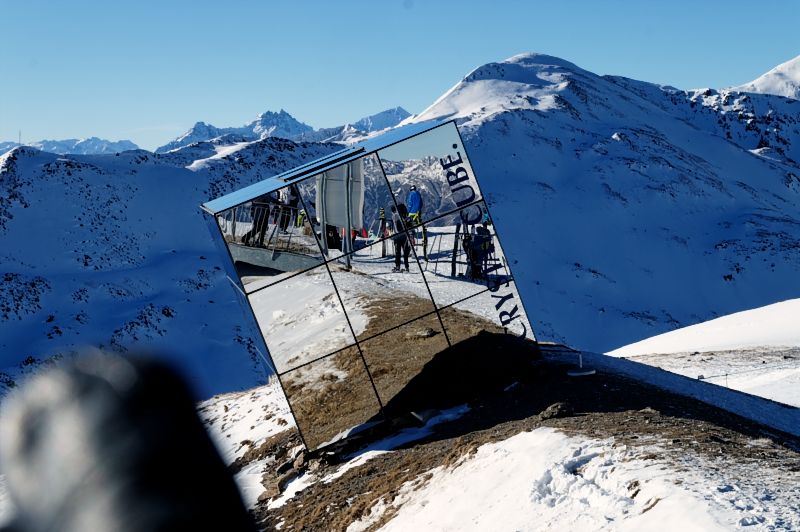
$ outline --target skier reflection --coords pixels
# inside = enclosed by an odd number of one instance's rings
[[[395,256],[395,266],[392,271],[394,272],[409,271],[409,258],[411,247],[407,231],[408,221],[408,214],[405,205],[401,203],[396,207],[391,205],[393,234],[392,239],[394,244]],[[403,257],[405,269],[401,271],[401,254]]]

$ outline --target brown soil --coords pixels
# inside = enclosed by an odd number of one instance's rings
[[[520,432],[545,426],[597,438],[613,437],[616,441],[632,446],[649,446],[659,441],[668,449],[662,459],[674,459],[677,464],[684,455],[693,454],[740,464],[769,464],[782,470],[786,481],[800,482],[800,439],[772,431],[716,408],[621,377],[602,373],[577,379],[566,376],[567,366],[549,362],[529,360],[523,369],[512,353],[510,362],[504,362],[497,352],[487,359],[514,372],[505,376],[505,381],[517,381],[516,385],[506,391],[497,387],[503,382],[502,371],[488,372],[491,385],[472,390],[471,410],[457,420],[436,426],[433,434],[406,447],[379,456],[347,472],[334,482],[313,484],[278,509],[269,510],[265,502],[258,506],[256,515],[261,527],[267,530],[282,522],[282,530],[343,530],[352,522],[364,516],[378,500],[392,501],[403,483],[422,478],[433,467],[453,464],[464,455],[473,452],[482,444],[505,439]],[[448,393],[439,393],[439,381],[422,378],[411,383],[415,397],[431,397],[434,404]],[[304,461],[298,472],[308,468],[323,474],[335,471],[336,455]],[[487,377],[487,365],[467,364],[457,379],[468,379],[472,385]],[[440,376],[437,369],[428,367],[422,374]],[[391,508],[376,526],[391,518]],[[393,362],[402,364],[404,358],[395,358]]]

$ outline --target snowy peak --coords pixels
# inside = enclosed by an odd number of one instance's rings
[[[251,122],[241,127],[219,128],[204,122],[198,122],[186,133],[165,145],[155,149],[156,153],[165,153],[194,143],[207,141],[228,135],[234,135],[237,139],[252,141],[270,137],[278,137],[299,142],[342,142],[395,126],[410,115],[404,108],[396,107],[363,118],[352,124],[327,128],[316,129],[296,119],[282,108],[279,112],[268,111],[260,114]]]
[[[731,89],[743,92],[751,92],[776,95],[796,99],[800,99],[800,55],[779,65],[751,82]]]
[[[245,127],[252,130],[254,134],[261,138],[269,137],[273,136],[290,139],[298,135],[308,131],[313,131],[312,127],[297,120],[284,110],[282,109],[277,113],[268,111],[258,115],[256,119]]]
[[[524,109],[545,111],[559,107],[558,95],[579,78],[601,79],[596,75],[584,70],[570,62],[550,55],[534,53],[526,53],[513,56],[503,61],[485,64],[474,70],[419,115],[413,117],[410,121],[422,121],[437,118],[460,118],[481,119],[512,109]]]
[[[396,107],[362,118],[351,125],[356,129],[368,133],[381,130],[395,126],[405,119],[412,115],[401,107]]]
[[[562,59],[544,54],[532,53],[518,54],[499,63],[489,63],[475,69],[464,78],[464,82],[472,82],[482,80],[497,80],[545,86],[564,80],[565,75],[577,72],[585,73],[587,72],[572,63]]]
[[[204,142],[220,137],[230,135],[242,140],[252,141],[270,137],[279,137],[289,139],[295,139],[314,130],[309,126],[297,120],[284,110],[282,109],[278,112],[267,111],[258,115],[254,120],[240,127],[233,127],[219,128],[201,121],[197,122],[185,133],[176,139],[156,149],[155,153],[164,153],[199,142]]]

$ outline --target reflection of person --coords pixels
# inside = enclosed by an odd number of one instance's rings
[[[279,224],[281,231],[285,232],[294,216],[293,214],[296,210],[299,202],[299,198],[294,189],[294,186],[289,186],[280,190],[279,195],[280,193],[281,212]]]
[[[411,185],[410,190],[407,197],[407,205],[409,216],[413,219],[414,217],[419,218],[421,212],[422,204],[422,200],[420,192],[417,189],[415,185]]]
[[[380,207],[379,210],[379,221],[380,219],[378,238],[382,240],[382,251],[381,257],[386,257],[386,241],[385,239],[387,235],[386,232],[386,220],[384,207]]]
[[[342,242],[337,229],[335,226],[328,224],[326,227],[326,241],[328,249],[334,249],[341,250]]]
[[[422,197],[415,185],[411,185],[407,198],[409,220],[411,225],[415,226],[421,224]],[[427,233],[424,224],[421,228],[422,233],[423,255],[426,261],[428,260],[427,251]]]
[[[407,212],[404,204],[399,204],[397,208],[391,205],[392,219],[392,224],[394,232],[392,239],[394,244],[395,256],[395,268],[391,271],[396,272],[402,271],[400,267],[401,262],[401,253],[403,256],[405,268],[405,272],[409,272],[409,256],[411,248],[406,230],[407,222]]]
[[[249,246],[252,238],[257,236],[257,246],[263,247],[264,239],[267,232],[271,198],[267,193],[253,200],[251,204],[252,226],[250,230],[242,236],[242,241],[245,246]]]
[[[475,234],[470,238],[465,238],[464,244],[464,248],[467,252],[469,263],[469,269],[468,274],[472,280],[484,278],[488,259],[494,251],[494,246],[491,233],[488,229],[488,221],[484,220],[481,226],[475,228]]]

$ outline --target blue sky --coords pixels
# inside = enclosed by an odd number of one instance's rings
[[[283,109],[314,127],[335,126],[399,104],[411,112],[419,112],[476,66],[529,50],[559,56],[598,74],[614,74],[686,88],[728,86],[749,81],[776,65],[800,54],[800,2],[795,0],[763,2],[715,1],[493,1],[379,0],[342,2],[320,1],[138,1],[0,0],[2,67],[0,78],[0,140],[15,140],[20,129],[25,140],[96,136],[113,139],[128,138],[148,150],[167,142],[201,120],[220,126],[243,125],[261,111]]]

